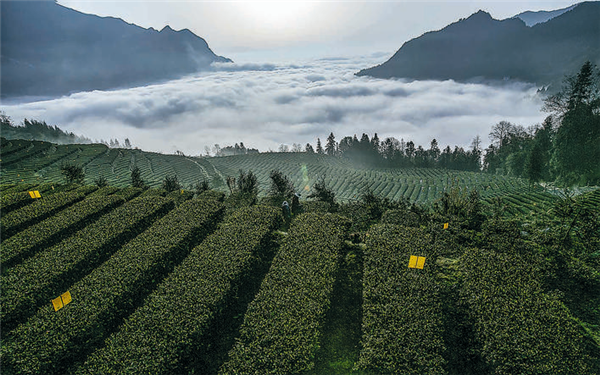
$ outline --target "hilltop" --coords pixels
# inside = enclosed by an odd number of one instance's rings
[[[389,60],[380,65],[359,71],[356,75],[383,78],[402,78],[420,80],[444,80],[451,79],[459,81],[484,80],[492,81],[515,80],[535,83],[539,85],[559,84],[565,75],[577,70],[578,66],[587,60],[597,64],[600,60],[600,23],[600,2],[585,2],[546,21],[529,27],[518,17],[502,20],[493,19],[489,13],[480,11],[445,27],[438,31],[428,32],[419,37],[406,42]]]
[[[143,85],[153,82],[175,78],[207,68],[213,62],[231,62],[230,59],[216,55],[205,40],[187,29],[176,31],[167,25],[162,30],[146,29],[113,17],[102,17],[82,13],[50,1],[2,1],[1,6],[2,22],[1,29],[2,97],[33,96],[37,97],[63,95],[79,91],[102,90]]]

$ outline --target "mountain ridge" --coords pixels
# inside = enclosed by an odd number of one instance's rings
[[[28,2],[2,2],[1,48],[2,62],[2,98],[29,96],[58,96],[80,91],[101,90],[136,86],[173,78],[205,69],[213,62],[232,62],[227,58],[216,55],[205,40],[186,29],[175,31],[168,24],[159,31],[153,28],[147,29],[114,17],[102,17],[77,11],[49,1],[32,1]]]
[[[400,49],[387,61],[379,65],[359,71],[357,76],[371,76],[377,78],[391,78],[469,81],[493,81],[514,80],[534,83],[540,85],[559,84],[565,75],[577,70],[587,59],[595,63],[600,63],[600,27],[597,21],[600,17],[600,2],[586,2],[547,21],[530,27],[521,19],[515,17],[497,21],[489,13],[479,11],[466,18],[450,24],[440,30],[428,32],[404,43]]]

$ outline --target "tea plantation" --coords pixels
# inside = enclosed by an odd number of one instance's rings
[[[584,189],[567,195],[504,177],[431,170],[372,170],[353,167],[338,159],[306,154],[268,154],[202,159],[78,145],[60,146],[38,142],[2,140],[1,231],[1,374],[583,374],[600,374],[600,189]],[[313,189],[314,180],[323,173],[339,200],[336,204],[300,199],[301,207],[286,218],[276,197],[250,199],[217,191],[144,189],[128,187],[131,166],[139,166],[146,182],[157,187],[163,177],[173,172],[185,183],[235,176],[239,169],[255,171],[264,192],[271,168],[286,173],[297,190]],[[60,184],[59,164],[69,159],[85,166],[87,185]],[[101,172],[111,186],[97,187],[90,183]],[[408,267],[411,256],[425,257],[421,267]],[[28,191],[39,191],[41,198],[32,198]]]

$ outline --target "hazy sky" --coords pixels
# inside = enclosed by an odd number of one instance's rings
[[[87,13],[117,17],[140,26],[161,29],[167,24],[176,30],[187,28],[206,40],[215,53],[229,57],[238,62],[279,60],[288,61],[298,58],[371,54],[377,52],[393,53],[406,41],[429,31],[442,28],[481,9],[487,11],[496,19],[508,18],[527,10],[551,10],[568,7],[576,1],[368,1],[247,1],[147,0],[120,1],[108,0],[59,0],[59,4]]]

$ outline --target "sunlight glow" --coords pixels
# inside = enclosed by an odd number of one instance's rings
[[[288,33],[300,30],[309,25],[311,16],[318,3],[314,2],[284,1],[243,1],[241,2],[236,2],[236,6],[240,11],[245,19],[249,21],[256,30],[260,30],[268,32],[281,32]]]

